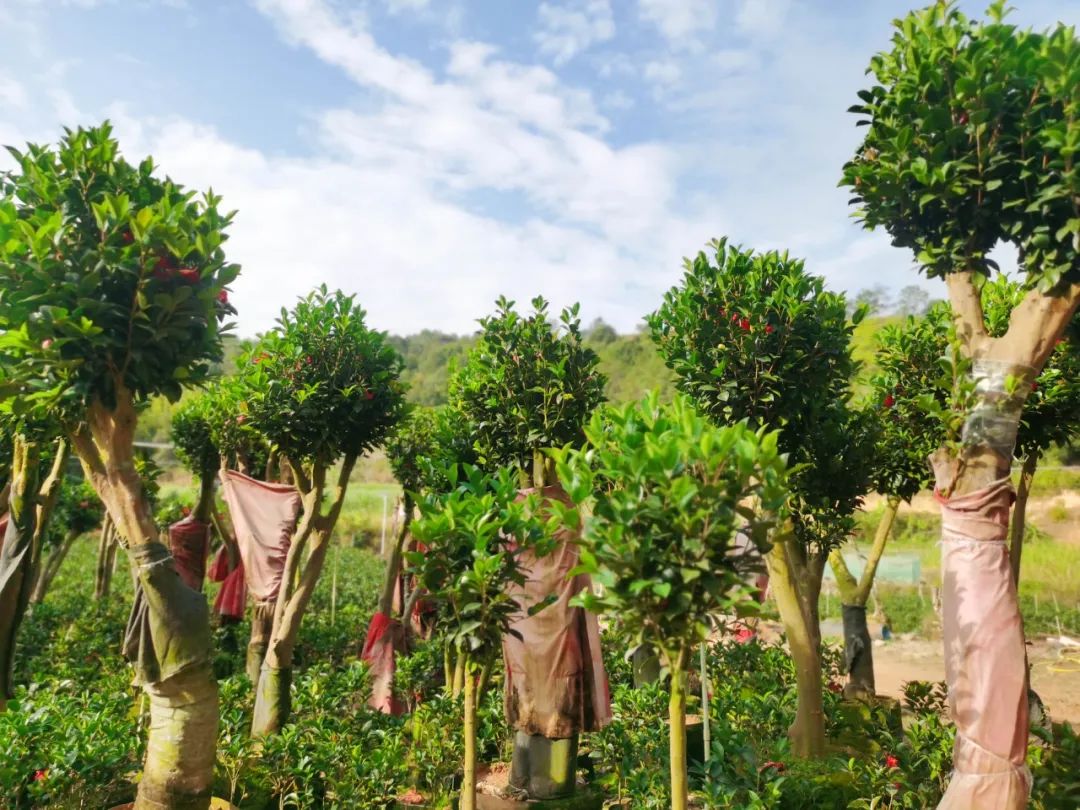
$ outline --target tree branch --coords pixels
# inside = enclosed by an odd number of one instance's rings
[[[957,333],[970,357],[977,357],[986,351],[989,338],[986,328],[980,293],[974,282],[974,271],[967,270],[948,273],[945,278]]]

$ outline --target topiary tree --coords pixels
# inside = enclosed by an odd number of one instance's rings
[[[199,496],[192,514],[195,520],[205,523],[210,523],[214,502],[215,477],[221,465],[221,457],[213,438],[213,429],[211,419],[212,402],[209,396],[203,394],[184,400],[172,415],[171,436],[177,456],[199,483]]]
[[[517,470],[502,468],[493,476],[469,466],[447,470],[452,489],[443,492],[429,491],[419,501],[420,517],[413,525],[414,535],[428,546],[424,553],[409,553],[409,560],[429,596],[443,604],[451,617],[450,639],[463,662],[464,682],[463,730],[465,755],[460,803],[461,810],[476,810],[476,686],[478,665],[498,653],[504,636],[523,608],[510,592],[510,585],[524,586],[525,574],[519,561],[528,552],[541,557],[552,550],[551,534],[538,516],[541,505],[536,497],[519,499]]]
[[[926,406],[926,396],[940,407],[947,407],[949,391],[940,388],[941,360],[947,351],[951,311],[946,303],[932,305],[924,317],[908,317],[903,323],[886,325],[876,336],[875,372],[869,380],[870,390],[861,406],[868,418],[875,420],[876,438],[872,456],[873,489],[886,498],[884,513],[878,523],[864,569],[857,581],[852,574],[839,547],[832,549],[829,559],[842,601],[846,666],[849,674],[848,696],[874,696],[875,688],[872,645],[866,621],[866,605],[874,583],[875,575],[901,502],[908,502],[931,482],[927,457],[943,440],[943,427]]]
[[[976,390],[963,405],[967,419],[959,435],[944,443],[934,455],[935,484],[943,502],[944,643],[953,661],[948,675],[957,725],[956,774],[944,801],[958,807],[975,803],[974,794],[1000,797],[1000,807],[1022,807],[1031,783],[1024,767],[1028,722],[1023,627],[1004,543],[1004,521],[1012,495],[1009,475],[1023,404],[1080,302],[1080,172],[1074,164],[1074,145],[1080,133],[1080,45],[1073,29],[1060,25],[1043,33],[1019,29],[1005,22],[1006,5],[995,1],[984,20],[969,20],[951,3],[940,3],[897,20],[891,49],[873,56],[869,71],[875,82],[852,109],[866,126],[864,141],[844,169],[843,184],[852,189],[856,214],[866,228],[885,228],[897,246],[912,249],[921,271],[946,281],[966,375]],[[978,290],[994,264],[989,254],[1002,241],[1017,247],[1026,292],[1001,336],[992,335]],[[1002,527],[974,537],[972,523],[960,524],[963,515],[983,516]],[[987,776],[977,760],[989,758],[1007,778]]]
[[[198,197],[174,182],[157,176],[151,158],[134,167],[122,158],[108,123],[89,129],[68,130],[56,147],[31,145],[12,152],[16,168],[0,177],[0,341],[19,402],[39,402],[52,421],[65,427],[86,474],[127,546],[138,588],[124,649],[150,702],[150,733],[136,807],[207,807],[216,746],[217,690],[210,666],[210,624],[204,597],[182,585],[160,536],[144,488],[135,469],[133,444],[138,404],[160,394],[177,400],[184,386],[202,383],[221,356],[222,322],[231,311],[225,287],[237,276],[238,267],[227,262],[222,248],[231,215],[219,212],[219,199],[211,194]]]
[[[263,336],[242,365],[246,425],[263,436],[289,467],[303,506],[303,515],[293,534],[275,607],[272,631],[259,682],[252,729],[255,734],[277,733],[288,718],[293,654],[303,616],[322,571],[330,540],[346,496],[351,474],[358,458],[381,444],[405,412],[404,385],[398,380],[404,363],[383,334],[366,326],[366,314],[351,297],[322,287],[301,299],[292,311],[283,311],[276,328]],[[335,483],[327,499],[328,478],[334,466],[339,464]]]
[[[586,430],[587,444],[584,449],[555,451],[558,475],[577,508],[564,509],[562,519],[577,530],[583,521],[577,510],[587,508],[591,516],[584,524],[580,568],[602,587],[599,593],[585,592],[581,601],[587,609],[618,616],[627,632],[638,642],[658,651],[671,677],[669,711],[672,809],[685,810],[688,801],[685,738],[686,676],[694,647],[705,640],[713,618],[753,599],[745,585],[745,561],[735,547],[736,531],[745,530],[761,542],[787,499],[785,463],[777,448],[778,434],[751,430],[745,423],[719,428],[697,413],[690,399],[680,395],[670,406],[661,406],[655,391],[643,401],[595,415]]]
[[[667,365],[675,372],[677,388],[692,398],[704,415],[720,426],[745,419],[752,428],[779,430],[778,443],[793,469],[790,479],[789,520],[774,532],[766,558],[771,576],[770,589],[777,601],[797,671],[799,707],[791,732],[793,750],[800,756],[820,756],[825,748],[818,601],[828,553],[853,530],[853,514],[869,486],[869,456],[873,441],[869,423],[848,409],[849,382],[857,366],[851,357],[850,342],[855,323],[848,321],[844,296],[825,291],[822,279],[806,273],[802,262],[775,252],[756,254],[719,241],[711,243],[712,259],[703,252],[687,264],[682,284],[667,293],[659,310],[647,318],[652,337]]]
[[[30,598],[31,604],[41,604],[68,553],[78,538],[100,526],[104,515],[103,507],[93,488],[87,482],[66,477],[59,487],[55,508],[48,525],[42,552],[48,549],[48,554],[38,566],[37,575]]]
[[[538,487],[553,480],[543,450],[570,444],[581,444],[583,426],[594,409],[604,400],[605,377],[597,370],[598,356],[583,343],[577,304],[562,311],[557,329],[548,320],[548,304],[541,296],[532,300],[533,312],[525,318],[515,311],[513,301],[499,297],[495,315],[480,320],[481,334],[463,366],[450,378],[450,404],[468,420],[482,464],[490,469],[510,465],[522,471],[523,479]]]

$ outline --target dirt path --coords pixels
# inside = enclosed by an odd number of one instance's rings
[[[1051,718],[1056,721],[1068,721],[1080,727],[1080,647],[1067,648],[1038,639],[1029,648],[1029,657],[1032,667],[1032,686],[1042,700]],[[875,676],[878,693],[902,697],[902,687],[905,682],[913,680],[941,681],[945,678],[942,642],[913,639],[903,639],[874,645]]]

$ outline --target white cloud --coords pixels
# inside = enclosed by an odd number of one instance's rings
[[[538,14],[540,28],[533,34],[541,53],[551,57],[556,65],[564,64],[594,44],[612,39],[615,34],[615,25],[610,0],[573,0],[565,4],[541,2]]]
[[[781,31],[784,25],[790,5],[790,0],[740,0],[735,18],[737,26],[742,33],[752,37],[772,37]]]
[[[386,0],[387,7],[391,14],[398,14],[404,12],[411,12],[422,11],[428,9],[430,5],[430,0]]]
[[[643,74],[645,79],[656,85],[673,85],[681,78],[682,71],[678,63],[672,59],[653,60],[646,63]]]
[[[674,41],[689,37],[711,30],[716,24],[719,9],[717,0],[638,0],[639,16],[645,21],[653,25],[669,40]]]
[[[23,85],[14,79],[6,75],[0,74],[0,104],[12,107],[21,108],[25,106],[27,102],[27,95]]]

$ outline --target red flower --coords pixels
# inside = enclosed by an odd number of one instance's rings
[[[740,328],[745,331],[749,331],[751,329],[751,325],[749,319],[744,318],[739,321]]]
[[[374,391],[370,390],[366,390],[365,393],[365,398],[368,400],[372,400],[376,397]]]
[[[236,423],[239,424],[244,424],[246,421],[246,415],[242,414],[239,414],[236,418]]]
[[[1031,390],[1033,391],[1037,391],[1039,387],[1037,381],[1035,381],[1031,383]]]
[[[41,349],[47,351],[53,346],[54,342],[52,338],[48,338],[43,340],[41,344]]]
[[[133,235],[130,230],[124,230],[121,235],[122,241],[126,244],[131,244],[134,240]]]
[[[179,269],[179,274],[184,281],[189,284],[196,284],[200,279],[200,271],[196,268],[187,267]]]
[[[755,633],[749,628],[745,626],[741,626],[735,633],[734,637],[737,642],[741,644],[747,643],[755,637]]]
[[[768,761],[763,764],[759,770],[764,771],[771,768],[776,770],[779,773],[783,773],[785,769],[785,765],[781,762],[772,761]]]
[[[958,117],[958,123],[961,125],[966,125],[969,120],[969,115],[965,112],[961,112]]]
[[[843,686],[839,683],[835,681],[830,681],[827,686],[829,691],[835,693],[841,693],[843,690]]]
[[[172,256],[164,255],[163,256],[159,256],[155,264],[155,270],[171,270],[175,269],[175,261]]]
[[[306,356],[306,361],[307,365],[312,365],[313,363],[313,358],[310,356]]]
[[[770,324],[765,326],[765,331],[767,334],[771,334],[775,331],[774,327]]]
[[[48,775],[48,769],[39,769],[34,772],[33,777],[33,781],[37,782],[42,781],[46,779]]]
[[[891,754],[887,754],[885,758],[885,763],[887,767],[891,769],[895,769],[899,767],[899,759],[895,756]]]
[[[740,319],[740,315],[739,317],[738,313],[733,313],[732,316],[732,322],[738,322]]]
[[[224,304],[228,304],[228,292],[226,289],[222,289],[219,293],[217,298],[220,303]]]
[[[895,403],[895,398],[891,394],[887,394],[883,401],[883,406],[886,408],[890,408],[894,407]]]

